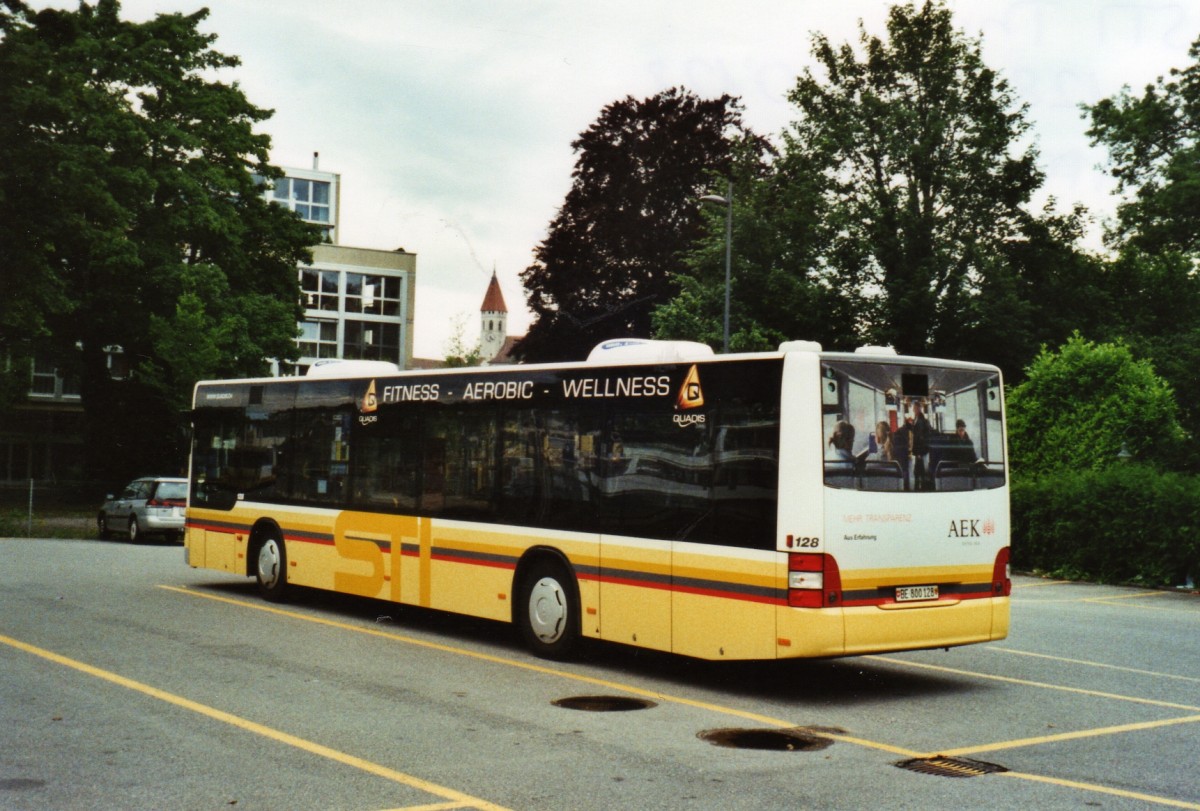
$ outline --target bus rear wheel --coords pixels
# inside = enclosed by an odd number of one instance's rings
[[[276,533],[266,536],[259,548],[256,558],[256,576],[259,592],[264,599],[273,602],[283,601],[287,591],[286,556],[286,548],[281,538]]]
[[[561,659],[569,656],[575,647],[580,635],[579,599],[576,582],[565,565],[551,560],[535,562],[522,578],[518,594],[516,619],[525,643],[538,656],[550,659]]]

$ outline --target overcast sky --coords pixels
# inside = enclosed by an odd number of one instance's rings
[[[478,338],[478,310],[494,266],[510,311],[510,334],[521,334],[529,322],[519,278],[569,187],[574,158],[570,145],[607,103],[629,96],[644,98],[678,85],[707,97],[727,93],[743,98],[746,123],[762,134],[777,135],[793,117],[785,96],[810,60],[810,32],[822,32],[835,43],[856,39],[860,18],[870,33],[883,35],[887,3],[879,0],[691,0],[687,2],[542,0],[209,0],[123,0],[124,17],[141,20],[160,12],[212,10],[204,28],[219,35],[215,48],[240,57],[243,65],[225,78],[238,81],[252,102],[276,112],[264,128],[272,135],[274,163],[307,169],[318,151],[321,169],[342,175],[341,244],[417,253],[416,355],[443,357],[456,318],[465,319],[467,339]],[[1029,109],[1049,193],[1064,207],[1083,201],[1101,218],[1112,213],[1111,180],[1099,170],[1105,154],[1088,146],[1079,109],[1129,85],[1136,89],[1187,60],[1187,48],[1200,34],[1200,3],[1195,0],[950,0],[958,28],[982,38],[985,61],[1005,76]],[[32,1],[33,5],[75,6],[71,0]]]

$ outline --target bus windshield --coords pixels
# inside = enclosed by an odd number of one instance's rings
[[[822,363],[822,404],[824,443],[824,483],[832,488],[895,492],[936,492],[981,490],[1002,487],[1006,482],[1000,375],[994,369],[928,366],[902,362],[892,363],[828,360]]]

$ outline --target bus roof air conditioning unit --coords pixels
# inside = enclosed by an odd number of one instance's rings
[[[714,357],[713,349],[704,343],[685,341],[664,341],[630,338],[607,340],[593,348],[587,359],[589,363],[669,363],[684,362],[708,359]]]

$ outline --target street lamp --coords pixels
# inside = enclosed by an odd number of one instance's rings
[[[727,354],[729,350],[730,324],[730,292],[731,268],[732,216],[732,181],[728,181],[726,196],[714,195],[706,195],[699,198],[700,202],[715,203],[726,207],[725,279],[724,300],[723,338],[723,353]]]

